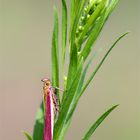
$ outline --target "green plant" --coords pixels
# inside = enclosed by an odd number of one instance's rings
[[[62,100],[60,100],[59,95],[59,90],[56,91],[60,107],[60,111],[55,123],[54,128],[54,133],[53,140],[63,140],[67,130],[71,122],[71,119],[75,110],[79,100],[82,95],[92,80],[113,48],[114,48],[118,41],[124,37],[127,33],[120,36],[113,44],[109,49],[96,67],[86,82],[85,79],[86,75],[89,65],[91,65],[92,59],[88,60],[89,55],[94,46],[94,44],[100,33],[106,21],[118,2],[118,0],[71,0],[70,21],[70,29],[68,29],[67,23],[68,21],[67,8],[65,0],[62,0],[62,29],[61,33],[62,43],[61,54],[62,56],[60,60],[59,59],[60,48],[58,48],[58,16],[56,8],[54,8],[54,27],[52,39],[52,81],[53,87],[59,87],[59,79],[60,65],[62,68],[64,91],[62,96]],[[40,108],[37,114],[36,122],[34,127],[33,140],[43,140],[44,113],[43,103]],[[92,134],[95,130],[102,122],[118,105],[115,105],[106,111],[91,127],[83,137],[82,140],[88,140]],[[68,51],[69,57],[69,64],[67,73],[64,69],[65,61],[66,61],[65,57],[66,51]],[[25,134],[28,140],[32,139],[26,132]],[[67,34],[69,30],[69,39]],[[66,47],[69,46],[69,48]]]

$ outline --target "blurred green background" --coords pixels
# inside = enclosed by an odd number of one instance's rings
[[[39,80],[45,76],[50,77],[50,66],[51,68],[50,57],[51,39],[53,24],[53,7],[54,1],[44,0],[0,0],[0,140],[25,140],[22,134],[22,130],[26,130],[31,133],[35,119],[35,115],[42,98],[42,84]],[[139,15],[140,4],[140,0],[121,0],[119,4],[107,22],[96,44],[96,49],[99,48],[102,50],[96,59],[97,62],[102,57],[106,50],[119,35],[127,31],[131,31],[131,33],[121,41],[108,58],[100,70],[80,101],[73,118],[71,126],[66,136],[66,140],[80,140],[84,133],[94,120],[108,108],[115,104],[121,104],[105,121],[97,130],[93,137],[90,139],[99,140],[140,140],[140,62],[139,47],[140,25],[140,13]],[[56,1],[56,3],[60,13],[61,11],[61,1]],[[95,67],[93,63],[93,68],[91,66],[91,70]],[[67,5],[71,4],[69,0]]]

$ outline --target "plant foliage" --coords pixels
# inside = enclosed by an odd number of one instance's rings
[[[23,132],[24,136],[28,139],[26,140],[32,140],[32,138],[27,132]]]
[[[54,133],[53,140],[63,140],[70,124],[74,112],[81,96],[89,85],[107,57],[111,51],[116,45],[127,33],[124,34],[119,37],[108,50],[97,66],[96,66],[91,75],[87,81],[85,81],[86,74],[88,69],[91,64],[91,59],[87,64],[87,60],[92,51],[94,44],[100,33],[106,21],[116,6],[119,0],[71,0],[70,17],[70,27],[67,26],[68,22],[68,14],[66,1],[62,0],[62,19],[61,23],[62,27],[61,33],[62,43],[62,48],[58,47],[58,28],[59,30],[58,21],[58,14],[56,8],[54,8],[54,27],[52,39],[52,62],[51,60],[52,66],[52,80],[53,86],[59,87],[59,72],[62,72],[64,79],[62,77],[64,87],[64,91],[62,96],[62,100],[60,100],[58,90],[57,93],[60,107],[60,111],[58,116],[55,121],[54,129]],[[33,140],[43,140],[43,128],[44,124],[43,117],[43,107],[41,104],[36,120],[33,136]],[[81,140],[88,140],[92,134],[95,130],[102,122],[118,105],[112,107],[106,112],[93,124],[89,130]],[[69,59],[68,71],[64,70],[66,58],[65,60],[65,54],[68,49]],[[62,71],[59,71],[60,65],[62,65]],[[61,54],[61,58],[59,61],[59,53]],[[26,137],[31,140],[26,133],[25,132]],[[69,41],[67,34],[69,30]],[[65,76],[64,73],[68,73]],[[69,48],[66,47],[69,46]]]

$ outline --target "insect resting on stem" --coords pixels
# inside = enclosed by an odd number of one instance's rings
[[[44,100],[44,132],[43,136],[44,140],[52,140],[53,138],[53,133],[54,121],[59,112],[59,107],[56,94],[56,89],[63,91],[57,87],[52,87],[52,84],[50,79],[46,78],[45,78],[41,80],[43,83],[43,87],[44,97],[43,102]]]

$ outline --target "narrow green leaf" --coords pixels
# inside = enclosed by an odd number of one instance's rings
[[[71,0],[71,9],[70,13],[71,11],[70,16],[70,24],[72,28],[75,18],[77,18],[77,13],[79,10],[81,6],[85,0],[80,1],[82,0]]]
[[[77,88],[76,92],[75,96],[76,94],[76,101],[77,103],[80,98],[83,92],[81,91],[83,90],[85,77],[88,69],[91,64],[91,63],[95,57],[99,52],[98,50],[96,53],[95,51],[92,57],[84,68],[83,72],[82,72],[80,81]]]
[[[84,8],[84,7],[88,0],[81,0],[78,5],[77,9],[77,13],[76,11],[74,18],[72,17],[71,17],[73,22],[71,23],[70,32],[70,40],[71,46],[72,48],[74,43],[75,45],[75,39],[76,31],[78,28],[78,24],[80,20],[80,18],[82,15]]]
[[[26,140],[33,140],[31,136],[26,132],[23,132],[24,136],[28,139]]]
[[[23,132],[24,136],[28,139],[26,140],[32,140],[32,138],[27,132]]]
[[[54,87],[59,87],[59,55],[58,40],[58,16],[56,8],[54,6],[54,26],[52,40],[52,49],[51,51],[52,55],[51,53],[52,59],[52,83]],[[56,91],[59,102],[60,101],[59,99],[59,95],[57,91]]]
[[[75,89],[76,89],[74,95],[73,93],[73,97],[70,103],[69,114],[68,118],[72,118],[71,117],[75,109],[77,104],[80,97],[80,93],[82,89],[84,82],[85,78],[88,68],[91,63],[92,58],[85,67],[82,73],[81,74],[80,79],[78,83],[78,84]],[[72,90],[74,86],[74,82],[71,86]],[[69,92],[71,92],[70,90]]]
[[[90,53],[92,48],[94,47],[93,43],[94,44],[102,29],[109,15],[110,15],[117,4],[118,2],[118,0],[113,0],[111,1],[110,1],[109,5],[105,8],[102,14],[99,19],[96,23],[95,26],[94,24],[92,30],[87,33],[87,37],[89,37],[81,53],[81,54],[80,58],[82,56],[84,59],[85,61],[86,59]]]
[[[92,30],[91,34],[90,34],[88,39],[85,45],[85,46],[81,52],[79,57],[83,57],[85,61],[91,51],[91,49],[95,46],[93,44],[96,40],[104,24],[103,20],[104,22],[104,17],[102,16],[97,23],[98,24],[95,24],[94,28]]]
[[[64,69],[65,57],[66,47],[67,33],[67,8],[65,0],[62,0],[62,69]]]
[[[33,132],[33,140],[43,140],[43,135],[44,121],[44,107],[43,102],[42,102],[39,109],[37,113],[36,119]]]
[[[77,49],[75,46],[72,51],[72,54],[70,60],[69,68],[67,80],[67,90],[68,88],[68,87],[70,84],[73,78],[73,75],[74,77],[76,70],[77,72],[78,62],[78,56],[77,52],[78,54]]]
[[[84,140],[89,140],[89,139],[94,132],[97,128],[104,120],[118,105],[116,105],[112,107],[103,114],[91,127],[87,132],[83,138],[81,139]]]
[[[81,61],[79,70],[78,71],[75,77],[74,79],[73,77],[73,81],[72,84],[70,88],[67,92],[68,92],[67,97],[62,105],[63,111],[62,109],[63,113],[64,114],[60,114],[63,115],[59,118],[60,122],[62,119],[63,121],[66,120],[63,127],[59,129],[64,131],[61,133],[65,133],[71,121],[71,119],[77,104],[81,95],[80,94],[81,91],[84,83],[85,78],[88,68],[90,65],[92,61],[96,54],[95,54],[87,64],[84,69],[82,73],[81,72],[81,71],[83,60]],[[60,123],[55,124],[60,127]],[[58,130],[57,128],[56,130]]]
[[[75,0],[71,0],[71,4],[70,17],[70,24],[71,28],[70,26],[71,29],[74,21],[75,15]]]
[[[101,13],[105,8],[105,7],[107,0],[102,0],[102,1],[99,5],[95,11],[94,13],[93,11],[93,13],[89,18],[87,21],[86,26],[85,24],[84,29],[79,37],[78,42],[78,43],[81,47],[81,45],[83,41],[84,36],[85,37],[92,25],[94,25],[94,23],[97,19],[97,17],[98,19]]]
[[[122,38],[128,34],[128,33],[129,32],[125,33],[118,38],[109,49],[99,64],[97,65],[96,69],[95,69],[86,83],[82,91],[82,94],[84,92],[87,87],[94,77],[99,69],[102,65],[105,60],[111,51]]]
[[[75,90],[74,89],[75,92],[72,97],[73,97],[71,101],[70,100],[69,110],[67,114],[68,122],[67,120],[67,125],[68,127],[70,122],[75,109],[76,109],[76,107],[81,96],[81,93],[80,95],[83,86],[86,74],[88,69],[91,64],[92,61],[96,54],[96,52],[91,59],[89,61],[85,67],[81,74],[80,79],[77,86],[76,87],[75,89],[74,86],[75,84],[74,82],[71,86],[72,90],[74,88]],[[68,92],[70,92],[68,97],[69,99],[70,95],[71,91]],[[74,80],[75,82],[75,79]],[[67,100],[66,101],[67,103]]]
[[[78,65],[78,60],[77,56],[78,58],[77,54],[78,56],[77,52],[77,48],[75,46],[72,50],[70,58],[70,60],[68,72],[67,81],[66,85],[66,89],[70,89],[69,88],[72,82],[73,78],[75,75],[77,71]],[[63,99],[64,101],[67,94],[67,92],[64,92],[63,95],[62,101],[63,103]]]
[[[111,0],[107,8],[106,13],[106,18],[111,14],[109,13],[113,13],[112,12],[116,6],[118,4],[119,0]]]
[[[57,140],[63,140],[64,138],[65,133],[69,125],[69,124],[71,117],[71,103],[75,94],[75,92],[77,88],[77,86],[80,80],[80,76],[82,71],[83,63],[82,59],[81,62],[78,63],[80,63],[78,69],[75,73],[76,73],[74,77],[73,78],[71,86],[70,85],[69,89],[66,90],[67,94],[64,95],[66,95],[64,100],[62,100],[62,102],[59,116],[54,128],[54,139]]]
[[[82,0],[75,0],[75,6],[76,12],[78,10],[79,4],[81,1]]]

